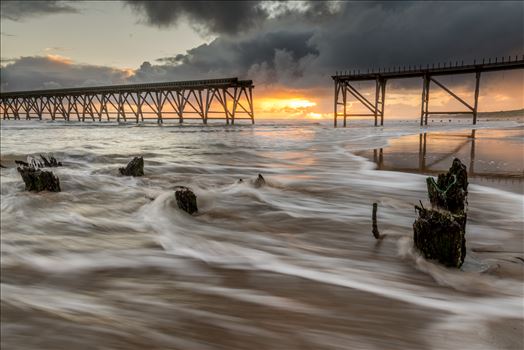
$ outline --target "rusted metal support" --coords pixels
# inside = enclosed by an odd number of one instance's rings
[[[336,80],[335,79],[334,90],[335,90],[334,97],[334,126],[336,129],[337,125],[338,107],[338,103],[339,85],[340,83]]]
[[[385,104],[385,100],[386,88],[387,80],[382,78],[380,86],[381,88],[381,109],[380,116],[381,122],[380,120],[380,125],[383,126],[384,122]]]
[[[249,106],[251,117],[252,124],[255,124],[255,115],[254,110],[253,95],[252,88],[249,88]],[[245,87],[244,89],[246,89]]]
[[[480,81],[481,71],[477,71],[476,74],[475,94],[474,97],[473,117],[473,125],[476,125],[477,120],[478,106],[479,93],[480,85]]]
[[[374,126],[377,126],[378,124],[378,119],[377,121],[379,110],[379,105],[380,89],[380,85],[378,77],[375,81],[375,96],[374,115]]]
[[[460,102],[473,112],[473,107],[471,106],[461,98],[449,89],[444,85],[432,77],[430,77],[431,81],[432,81]]]
[[[103,114],[107,117],[107,121],[128,122],[127,116],[133,114],[133,122],[138,123],[151,118],[161,125],[168,120],[177,120],[180,124],[186,119],[199,119],[205,124],[210,119],[225,119],[227,123],[235,124],[236,119],[249,119],[254,123],[253,86],[252,81],[233,78],[221,79],[164,83],[125,85],[84,88],[62,89],[32,91],[10,92],[0,93],[0,112],[4,119],[19,119],[21,112],[28,119],[44,119],[49,118],[53,120],[58,116],[70,121],[71,112],[76,114],[78,121],[85,121],[87,117],[94,121],[101,122]],[[232,111],[228,105],[228,95],[231,100]],[[216,106],[221,106],[220,110],[215,110]]]
[[[346,127],[347,125],[347,93],[348,89],[346,86],[343,90],[342,95],[343,93],[343,127]]]
[[[427,117],[429,101],[430,80],[430,76],[426,73],[423,77],[422,101],[421,106],[421,112],[420,125],[423,126],[425,121],[427,126]]]
[[[491,58],[487,63],[484,59],[481,64],[474,60],[472,64],[460,64],[458,60],[454,64],[441,63],[423,66],[419,65],[393,69],[369,69],[363,73],[353,70],[346,74],[339,72],[332,76],[335,85],[334,110],[334,127],[337,127],[337,119],[339,115],[344,116],[344,127],[347,118],[353,116],[369,116],[374,118],[374,125],[378,126],[378,117],[382,118],[379,125],[383,125],[385,105],[385,95],[386,83],[388,79],[397,79],[421,77],[423,78],[420,126],[427,125],[429,114],[472,114],[473,124],[477,122],[480,81],[481,72],[489,72],[520,69],[524,69],[524,57],[515,56],[515,60],[503,60],[492,63]],[[470,104],[460,97],[434,77],[449,75],[468,74],[475,73],[476,78],[474,104]],[[429,110],[429,97],[431,82],[437,85],[465,106],[469,111],[459,111],[433,112]],[[375,100],[373,104],[362,95],[351,83],[359,81],[375,81]],[[347,111],[348,92],[372,113],[370,114],[352,114]],[[338,114],[339,105],[343,105],[343,114]],[[339,96],[342,91],[342,98]]]

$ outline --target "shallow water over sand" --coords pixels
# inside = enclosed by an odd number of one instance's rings
[[[455,156],[459,158],[468,166],[468,175],[471,183],[478,184],[524,194],[524,151],[523,147],[524,133],[524,127],[499,129],[462,130],[443,132],[426,132],[405,136],[390,140],[387,147],[359,151],[355,154],[363,156],[375,162],[378,170],[385,170],[427,174],[435,176],[439,173],[446,172]]]
[[[426,199],[424,175],[375,170],[375,164],[353,153],[359,150],[384,148],[405,135],[420,134],[419,126],[393,123],[384,128],[358,127],[334,130],[329,124],[311,124],[263,122],[247,126],[146,127],[43,124],[22,121],[2,124],[1,163],[9,167],[1,170],[1,306],[2,348],[45,349],[169,349],[522,349],[524,318],[523,195],[472,183],[470,189],[467,234],[468,257],[461,271],[448,270],[423,259],[411,249],[412,224],[416,216],[412,205]],[[12,162],[40,152],[51,152],[65,164],[53,170],[60,178],[63,193],[26,193]],[[179,185],[190,186],[197,194],[200,214],[191,217],[175,208],[173,189]],[[119,177],[117,169],[137,154],[145,157],[145,178]],[[378,243],[371,235],[371,202],[379,201],[379,230],[388,237]],[[478,126],[477,135],[491,128],[515,130],[516,122],[485,122]],[[467,126],[431,126],[424,131],[468,132]],[[260,172],[265,175],[268,185],[257,189],[249,182]]]

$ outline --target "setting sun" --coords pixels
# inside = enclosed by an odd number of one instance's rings
[[[320,113],[311,112],[307,114],[307,117],[313,119],[322,119],[323,117],[324,116]]]
[[[270,111],[271,110],[277,110],[296,109],[294,110],[305,109],[311,107],[316,106],[316,103],[302,98],[281,99],[273,98],[267,98],[262,100],[261,105],[262,109]]]
[[[303,117],[310,113],[312,108],[317,106],[317,103],[306,98],[302,97],[294,97],[290,98],[284,97],[263,97],[258,100],[257,109],[261,112],[260,114],[265,118],[286,118],[293,117],[291,118]]]

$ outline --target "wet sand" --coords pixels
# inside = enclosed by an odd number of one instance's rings
[[[378,170],[386,170],[425,174],[434,176],[447,170],[453,159],[457,157],[467,165],[470,183],[488,186],[522,194],[524,193],[524,127],[517,127],[508,129],[466,130],[447,132],[428,132],[391,139],[387,147],[361,151],[355,153],[376,162]]]

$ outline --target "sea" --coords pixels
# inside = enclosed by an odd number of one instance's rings
[[[331,121],[260,120],[234,125],[213,124],[119,125],[112,123],[74,123],[22,120],[1,122],[1,266],[1,349],[359,349],[472,349],[523,349],[524,336],[524,125],[521,120],[482,120],[473,128],[469,121],[436,121],[420,128],[416,120],[387,121],[383,128],[357,122],[334,129]],[[447,170],[456,156],[468,167],[469,184],[466,263],[459,269],[447,268],[424,258],[413,246],[414,204],[429,206],[425,178]],[[26,192],[14,161],[52,153],[64,166],[50,169],[59,177],[62,193]],[[177,186],[189,186],[197,196],[198,214],[190,215],[177,208],[174,191]],[[144,177],[122,177],[117,170],[136,156],[144,156]],[[372,234],[372,203],[378,203],[378,228],[384,238],[376,241]],[[267,184],[258,188],[253,182],[260,173]]]

